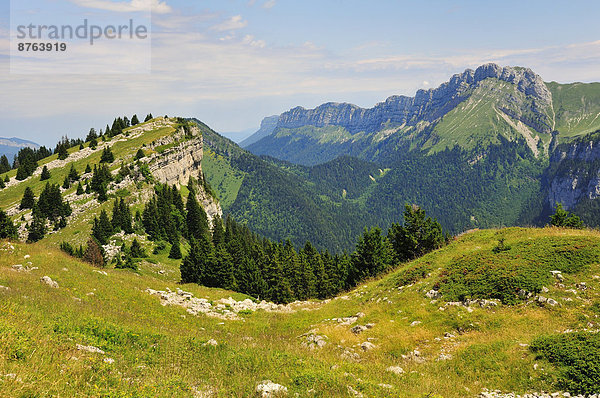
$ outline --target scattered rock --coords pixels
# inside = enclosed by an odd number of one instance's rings
[[[312,331],[299,337],[303,337],[306,339],[302,342],[302,346],[308,348],[312,350],[324,347],[327,343],[327,336],[317,334],[313,331]]]
[[[544,293],[548,293],[549,291],[549,289],[548,288],[544,286],[545,287],[542,287],[541,291]]]
[[[412,361],[418,363],[422,363],[426,361],[426,360],[422,355],[419,350],[416,349],[406,355],[402,355],[403,360]]]
[[[360,356],[350,348],[347,348],[342,352],[341,357],[342,359],[350,361],[358,361],[360,360]]]
[[[388,384],[381,383],[377,385],[379,386],[379,387],[387,389],[393,389],[394,387],[392,385]]]
[[[93,270],[93,272],[98,273],[103,275],[108,276],[108,273],[105,271],[97,270]]]
[[[115,362],[114,359],[110,358],[104,358],[103,362],[110,364],[113,364]]]
[[[364,342],[360,345],[363,351],[369,351],[377,347],[372,343],[368,341],[366,342]]]
[[[24,256],[24,259],[29,259],[31,256],[28,254]]]
[[[78,344],[76,346],[77,350],[84,351],[91,353],[105,354],[106,353],[102,350],[96,347],[92,346],[86,346]]]
[[[8,287],[0,285],[0,291],[9,291],[12,290]]]
[[[432,289],[426,293],[426,297],[436,300],[441,298],[442,296],[442,294],[438,291]]]
[[[59,288],[59,286],[57,282],[52,280],[50,277],[46,276],[44,276],[39,280],[52,288]]]
[[[556,279],[560,282],[564,281],[564,278],[561,271],[555,270],[549,272],[551,272],[551,273],[554,277]]]
[[[452,359],[452,355],[450,354],[441,353],[437,359],[435,360],[438,361],[443,361]]]
[[[261,397],[266,398],[278,397],[287,395],[288,391],[287,387],[274,383],[269,380],[265,380],[258,384],[256,388],[257,393],[261,394]]]
[[[578,282],[580,283],[576,283],[576,285],[575,285],[577,289],[582,290],[586,290],[587,288],[587,284],[584,282]]]
[[[399,366],[391,366],[387,368],[386,371],[394,373],[398,375],[404,374],[405,372],[403,368]]]
[[[412,327],[416,326],[422,323],[421,321],[414,321],[409,325]]]
[[[354,396],[358,398],[360,398],[364,397],[364,395],[358,391],[356,391],[353,387],[349,386],[347,386],[348,392],[349,394]]]
[[[209,340],[202,345],[205,346],[210,346],[214,347],[218,346],[218,342],[216,340],[212,339]]]
[[[352,333],[357,334],[359,334],[368,329],[366,326],[367,325],[357,325],[350,329]]]

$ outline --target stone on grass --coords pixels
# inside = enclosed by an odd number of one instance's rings
[[[77,350],[84,351],[91,353],[105,354],[106,353],[102,350],[96,347],[92,346],[86,346],[78,344],[76,346]]]
[[[265,380],[258,384],[256,388],[256,392],[260,394],[264,398],[270,398],[286,396],[288,391],[287,387],[274,383],[270,380]]]
[[[405,372],[403,368],[399,366],[389,366],[386,370],[386,371],[394,373],[400,375],[400,374],[404,374]]]
[[[42,283],[46,284],[47,285],[52,288],[59,288],[59,286],[57,282],[52,280],[50,277],[46,276],[45,276],[40,279]]]

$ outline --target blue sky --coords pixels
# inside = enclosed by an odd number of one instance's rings
[[[487,62],[530,67],[548,81],[600,81],[600,23],[600,1],[567,1],[509,0],[501,1],[301,0],[127,0],[26,0],[53,5],[48,21],[110,13],[123,18],[153,3],[152,74],[126,75],[105,74],[79,75],[61,73],[24,76],[9,73],[10,1],[0,1],[0,136],[15,136],[49,145],[65,134],[72,137],[84,135],[90,127],[100,128],[117,115],[143,115],[147,113],[197,117],[221,133],[256,129],[263,117],[280,113],[297,105],[312,107],[327,101],[350,102],[369,107],[391,95],[413,95],[418,88],[434,88],[454,74]],[[99,52],[97,56],[109,62],[112,54]]]

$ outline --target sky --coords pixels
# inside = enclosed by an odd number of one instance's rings
[[[0,0],[0,136],[21,138],[53,146],[61,136],[83,137],[91,127],[99,129],[120,115],[167,115],[199,118],[217,131],[238,139],[257,129],[264,117],[281,113],[295,106],[311,108],[325,102],[350,102],[365,107],[371,107],[391,95],[414,95],[416,90],[434,88],[455,74],[488,62],[531,68],[547,82],[600,81],[600,2],[593,0],[550,1],[546,0],[421,0],[187,0],[12,0],[21,7],[43,3],[48,10],[42,15],[50,24],[70,18],[127,18],[151,6],[151,51],[148,63],[134,52],[128,53],[100,45],[92,48],[72,66],[50,69],[39,68],[28,74],[15,73],[10,67],[11,1]],[[108,73],[116,59],[125,62],[134,73]],[[72,73],[90,65],[94,65],[94,73]]]

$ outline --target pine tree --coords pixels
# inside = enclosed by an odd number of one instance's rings
[[[43,181],[47,180],[51,178],[51,175],[46,165],[45,164],[42,170],[40,180]]]
[[[105,147],[103,150],[100,161],[100,163],[109,163],[109,164],[114,162],[114,156],[110,148],[109,147]]]
[[[122,197],[119,204],[119,209],[121,221],[121,228],[125,233],[130,234],[134,232],[132,222],[132,217],[130,208]]]
[[[182,283],[199,283],[202,277],[202,271],[201,267],[202,255],[199,244],[197,240],[192,237],[190,241],[191,246],[190,251],[181,263],[180,268]]]
[[[11,168],[10,164],[6,155],[2,155],[1,157],[0,155],[0,174],[7,172],[11,170]]]
[[[168,258],[175,259],[181,259],[182,257],[179,241],[175,241],[172,246],[168,256]]]
[[[18,231],[16,227],[10,218],[4,211],[0,209],[0,239],[17,239],[18,235]]]
[[[151,120],[152,118],[153,120],[153,117],[151,113],[147,115],[144,121],[145,122],[147,122]]]
[[[46,232],[46,217],[42,213],[36,203],[33,207],[32,216],[32,220],[28,227],[29,231],[27,241],[29,243],[37,242],[43,238]]]
[[[90,168],[89,162],[86,166],[85,170],[85,174],[91,173],[92,171],[91,166]]]
[[[223,244],[216,248],[215,262],[214,266],[215,270],[216,282],[216,287],[219,287],[230,290],[235,288],[234,270],[232,257],[226,249],[224,244]]]
[[[352,262],[354,274],[352,278],[355,283],[368,277],[376,276],[390,267],[393,261],[393,249],[387,239],[381,233],[381,228],[374,227],[369,230],[365,229],[356,246],[356,250],[352,255]]]
[[[427,217],[424,210],[415,205],[405,205],[404,218],[404,225],[392,224],[388,233],[388,237],[394,249],[397,262],[407,261],[421,256],[444,245],[445,239],[441,225],[434,219]]]
[[[190,191],[188,196],[186,205],[187,213],[186,223],[187,225],[187,235],[188,239],[192,238],[199,239],[203,235],[209,235],[209,227],[206,213],[204,211],[199,204],[193,191]]]
[[[79,195],[83,195],[84,194],[84,190],[82,185],[81,182],[79,182],[77,188],[76,194],[79,196]]]
[[[142,258],[146,257],[146,254],[144,250],[137,239],[135,237],[131,245],[130,252],[131,256],[135,258]]]
[[[555,208],[555,212],[550,218],[552,226],[577,229],[582,229],[585,227],[583,222],[576,214],[571,214],[567,211],[563,209],[562,203],[557,203]]]
[[[217,215],[213,218],[212,238],[213,244],[216,247],[220,245],[225,243],[225,231],[224,231],[222,219]]]
[[[10,181],[10,179],[8,175],[6,175],[4,179],[4,182],[8,184]]]
[[[21,165],[21,166],[18,167],[17,171],[16,178],[18,181],[22,181],[26,179],[31,174],[28,174],[26,167]]]
[[[64,144],[60,145],[59,144],[58,153],[58,159],[60,160],[64,160],[69,156],[66,145]]]
[[[145,157],[145,155],[144,151],[140,148],[137,152],[134,158],[135,160],[139,160]]]
[[[6,187],[6,186],[3,179],[1,177],[0,180],[0,189],[2,189]]]
[[[79,179],[80,178],[78,173],[73,164],[71,164],[71,167],[68,176],[69,180],[72,182],[78,181]]]
[[[113,229],[111,223],[105,210],[102,210],[99,218],[94,218],[92,230],[92,235],[100,245],[105,245],[108,243],[108,239],[113,235]]]
[[[26,187],[19,207],[21,210],[28,209],[32,209],[35,203],[35,197],[33,192],[30,186]]]
[[[69,189],[70,187],[70,181],[68,176],[66,176],[63,183],[62,188],[65,189]]]
[[[259,297],[264,295],[268,288],[267,284],[263,279],[259,269],[254,259],[250,257],[247,257],[242,260],[236,275],[236,281],[239,291],[243,292],[254,297]]]
[[[134,126],[138,124],[139,124],[139,120],[136,114],[134,114],[131,120],[131,125]]]

